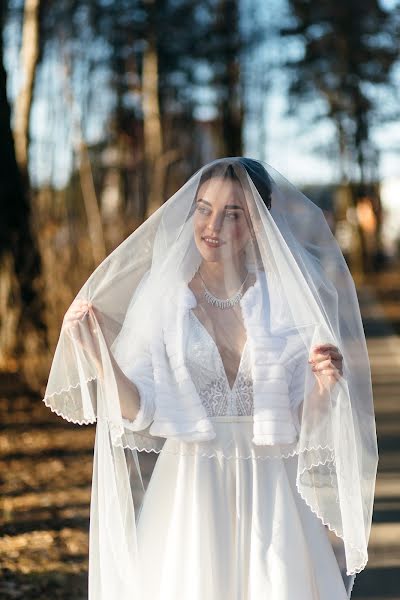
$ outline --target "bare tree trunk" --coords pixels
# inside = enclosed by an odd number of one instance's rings
[[[29,381],[35,385],[41,381],[43,364],[42,358],[46,348],[46,328],[44,322],[43,296],[41,292],[41,263],[35,240],[31,228],[31,210],[26,158],[27,156],[26,145],[31,101],[24,92],[25,119],[28,119],[25,128],[25,159],[22,159],[22,170],[18,167],[14,139],[11,129],[11,112],[7,97],[7,78],[3,63],[3,46],[1,37],[0,44],[0,129],[2,133],[2,159],[0,163],[0,180],[2,188],[1,201],[0,238],[0,370],[17,369],[28,377]],[[2,33],[4,13],[0,9],[0,30]],[[31,69],[29,77],[34,78],[35,69]],[[31,80],[30,89],[34,86]]]
[[[219,26],[223,45],[222,56],[224,72],[222,78],[222,101],[221,105],[222,127],[223,144],[225,148],[225,153],[230,156],[241,156],[243,144],[242,136],[243,106],[241,84],[241,67],[239,54],[240,50],[239,13],[238,0],[220,0],[218,9],[219,13]]]
[[[67,102],[71,108],[73,135],[74,150],[78,158],[80,180],[86,215],[94,265],[97,266],[106,256],[106,251],[102,221],[96,192],[94,184],[92,169],[87,145],[84,139],[82,131],[81,119],[79,113],[70,83],[70,70],[68,56],[64,60],[65,66],[64,89]]]
[[[25,173],[28,165],[29,123],[36,69],[39,57],[40,48],[39,43],[39,22],[40,0],[25,0],[24,11],[22,35],[22,43],[20,53],[20,67],[22,74],[22,86],[16,99],[14,119],[14,134],[16,157],[21,171]]]
[[[159,96],[159,78],[157,45],[154,32],[150,31],[148,36],[147,45],[143,56],[142,87],[143,130],[144,140],[144,151],[147,195],[146,218],[151,214],[161,205],[164,186],[165,172],[168,157],[163,158],[163,140]]]
[[[159,91],[158,60],[156,43],[153,35],[150,34],[147,47],[144,53],[143,60],[142,91],[142,99],[144,138],[144,148],[145,158],[148,163],[153,163],[162,153],[163,142],[159,100]]]
[[[353,276],[358,283],[362,283],[364,270],[363,266],[362,233],[357,220],[356,209],[356,196],[354,186],[351,182],[351,176],[348,171],[348,167],[346,155],[348,148],[344,123],[338,114],[333,113],[331,116],[335,124],[339,150],[338,156],[340,169],[340,179],[343,192],[342,197],[344,201],[346,218],[351,214],[352,216],[349,222],[352,230],[352,242],[349,254],[350,265]]]
[[[160,207],[163,201],[167,170],[169,165],[173,162],[178,159],[180,153],[176,150],[169,150],[162,155],[155,161],[152,173],[152,178],[150,183],[149,196],[149,201],[146,210],[146,218],[147,218]]]
[[[94,262],[96,266],[106,257],[106,250],[102,223],[97,196],[94,184],[92,169],[88,149],[82,137],[79,143],[76,147],[79,154],[79,172],[82,192],[84,203],[88,224],[89,237],[90,237]]]

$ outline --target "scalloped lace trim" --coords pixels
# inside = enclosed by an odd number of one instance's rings
[[[205,451],[199,452],[183,452],[182,449],[175,451],[171,449],[149,447],[141,446],[137,444],[132,445],[127,442],[124,442],[120,436],[118,439],[114,440],[114,445],[125,449],[129,449],[148,453],[153,452],[157,454],[163,451],[168,454],[181,455],[200,456],[206,458],[221,458],[221,453],[225,459],[230,460],[234,459],[238,460],[262,459],[289,458],[303,453],[304,452],[320,450],[328,450],[334,453],[334,449],[328,446],[320,446],[322,445],[304,448],[300,450],[296,449],[288,453],[283,453],[274,455],[258,456],[254,454],[243,456],[223,454],[223,448],[219,451],[213,450],[211,454]],[[335,459],[326,459],[323,463],[319,462],[310,466],[318,466],[327,462],[333,462]],[[188,444],[192,442],[181,442],[177,441],[178,445],[180,443]],[[255,452],[260,448],[262,448],[254,446]],[[164,445],[166,440],[162,440],[162,444]],[[193,442],[193,444],[197,444],[202,442]],[[141,434],[140,437],[147,437]]]
[[[93,424],[97,421],[96,417],[92,419],[82,419],[72,416],[74,415],[73,404],[67,407],[66,401],[63,407],[56,406],[55,403],[50,401],[50,399],[56,397],[54,396],[70,395],[71,391],[81,387],[81,383],[79,381],[77,384],[68,386],[50,394],[44,396],[42,400],[46,406],[54,413],[71,423],[79,425],[86,425]],[[98,379],[94,376],[85,380],[86,384]]]
[[[76,389],[81,386],[81,385],[80,381],[74,385],[69,385],[68,387],[62,388],[58,391],[56,391],[51,394],[45,395],[43,399],[45,403],[47,407],[48,405],[46,402],[46,398],[50,398],[56,395],[60,395],[62,394],[69,393],[71,389]],[[85,379],[86,383],[88,383],[92,381],[97,379],[97,376],[92,376],[92,377]]]
[[[297,475],[296,480],[296,487],[299,494],[304,501],[310,509],[325,526],[345,543],[345,540],[342,534],[341,534],[333,527],[329,523],[325,521],[321,514],[313,507],[307,499],[302,493],[300,489]],[[365,558],[365,553],[350,543],[347,544],[354,550],[359,553],[359,555],[364,557],[360,564],[360,566],[350,571],[346,571],[346,575],[351,576],[355,575],[361,572],[365,567],[368,561],[368,553]],[[350,591],[350,595],[354,584],[354,580]]]
[[[59,410],[47,402],[45,398],[42,400],[47,407],[54,413],[61,417],[65,420],[71,423],[79,425],[87,425],[96,423],[97,419],[96,418],[92,420],[84,419],[81,420],[70,417],[65,413],[63,411]]]

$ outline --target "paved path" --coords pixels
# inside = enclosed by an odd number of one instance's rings
[[[352,598],[371,600],[400,600],[400,339],[387,319],[371,287],[359,289],[359,297],[371,363],[379,452],[378,474],[374,507],[373,523],[369,548],[369,561],[365,570],[357,576]]]

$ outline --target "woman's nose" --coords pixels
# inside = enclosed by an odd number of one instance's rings
[[[207,224],[208,229],[212,231],[218,231],[222,228],[224,215],[221,213],[222,214],[217,214],[210,216],[210,217]]]

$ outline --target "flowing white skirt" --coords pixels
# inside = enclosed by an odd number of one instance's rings
[[[143,600],[347,600],[348,596],[326,528],[300,496],[296,487],[297,457],[267,459],[208,457],[197,454],[172,452],[168,439],[159,456],[148,487],[137,525],[138,545],[143,591]],[[217,435],[223,434],[223,428],[229,427],[229,419],[222,419],[216,426]],[[248,424],[244,424],[244,438],[248,432]]]

